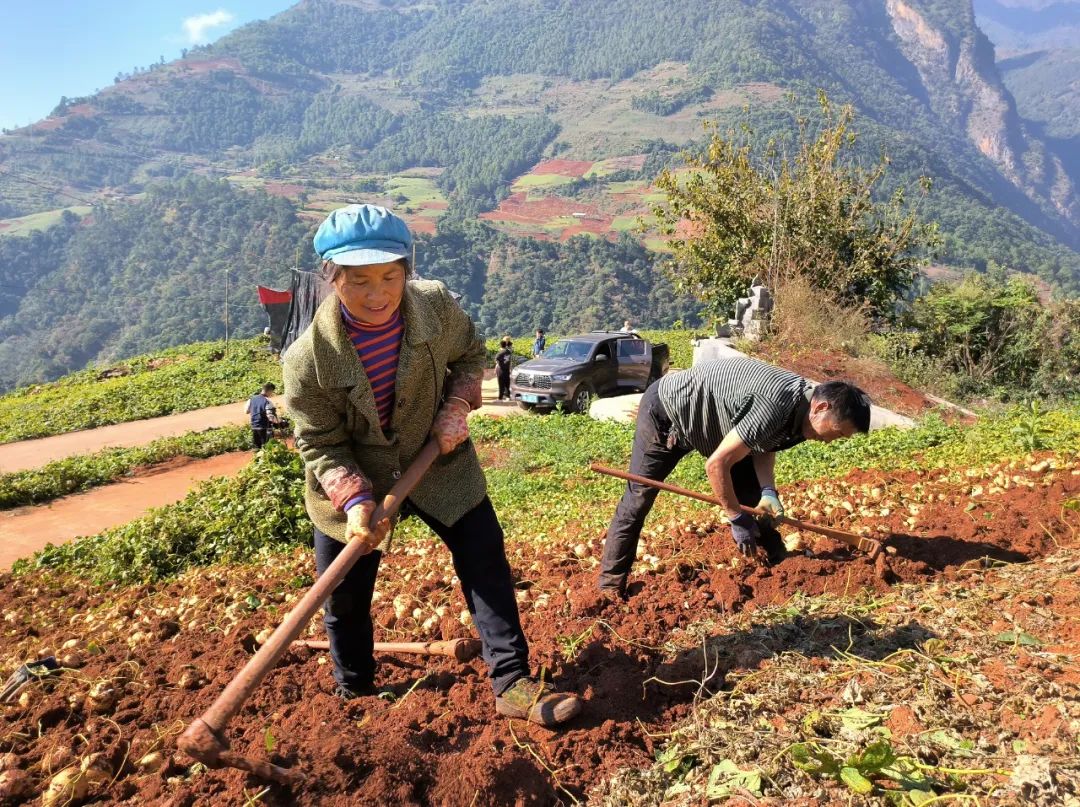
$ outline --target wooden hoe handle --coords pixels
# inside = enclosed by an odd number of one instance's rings
[[[314,614],[365,551],[366,547],[361,541],[350,541],[265,643],[233,679],[206,712],[192,722],[178,740],[178,746],[190,756],[210,767],[230,766],[240,768],[284,784],[294,784],[304,780],[302,774],[264,762],[246,759],[228,750],[229,745],[223,734],[225,727],[305,628]],[[394,515],[440,453],[437,442],[430,440],[372,514],[373,523]]]
[[[481,644],[479,640],[471,638],[460,638],[446,641],[416,642],[374,642],[374,648],[376,652],[395,654],[410,654],[432,656],[444,656],[462,662],[475,658],[481,651]],[[329,650],[329,642],[325,640],[298,640],[292,643],[292,647],[304,647],[314,650]]]
[[[867,553],[874,560],[881,551],[881,544],[877,540],[835,528],[819,526],[784,516],[773,516],[774,521],[799,529],[815,532],[837,540],[853,548]],[[715,505],[722,504],[717,498],[685,488],[594,463],[589,466],[592,471],[638,483],[681,495]],[[746,513],[758,516],[765,515],[761,510],[740,504],[740,509]]]

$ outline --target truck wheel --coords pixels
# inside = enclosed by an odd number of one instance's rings
[[[589,410],[591,399],[594,394],[591,386],[587,383],[582,383],[577,388],[574,394],[570,408],[571,413],[587,414]]]

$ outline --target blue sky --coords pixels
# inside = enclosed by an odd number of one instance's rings
[[[184,0],[62,0],[48,1],[4,0],[0,32],[0,128],[18,127],[47,116],[62,96],[79,97],[112,84],[116,74],[156,62],[163,56],[168,61],[179,57],[183,48],[212,41],[246,22],[270,17],[294,4],[297,0],[226,0],[203,2]]]

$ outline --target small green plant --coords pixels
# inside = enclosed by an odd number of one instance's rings
[[[561,635],[555,638],[560,651],[566,661],[573,662],[579,654],[584,643],[589,638],[595,626],[591,624],[578,634],[565,635]]]
[[[1046,440],[1048,433],[1044,420],[1044,414],[1041,409],[1038,401],[1033,399],[1022,409],[1023,413],[1018,422],[1011,430],[1012,434],[1016,437],[1022,449],[1029,452],[1042,450],[1047,447]]]
[[[899,787],[907,799],[906,804],[918,805],[938,795],[938,790],[944,790],[946,786],[929,778],[916,758],[905,756],[898,756],[888,740],[880,739],[843,759],[818,742],[796,743],[789,751],[792,761],[797,768],[817,778],[829,778],[841,782],[857,795],[866,796],[882,790],[876,782],[887,780]]]

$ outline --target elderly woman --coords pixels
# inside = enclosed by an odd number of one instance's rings
[[[466,413],[481,405],[481,379],[486,360],[485,349],[470,320],[441,282],[409,280],[412,237],[405,222],[387,210],[373,205],[352,205],[333,211],[318,229],[313,242],[334,292],[320,306],[311,325],[287,351],[284,370],[286,406],[295,419],[296,443],[306,466],[305,504],[313,524],[317,572],[323,574],[348,541],[362,541],[369,548],[329,598],[324,617],[339,695],[347,699],[376,693],[370,606],[381,555],[377,548],[391,525],[370,523],[376,506],[431,435],[438,441],[442,453],[405,503],[404,513],[421,518],[449,547],[464,596],[481,639],[499,714],[554,726],[578,714],[582,704],[576,696],[554,692],[529,675],[527,643],[521,627],[500,525],[486,491],[486,481],[467,431]]]

